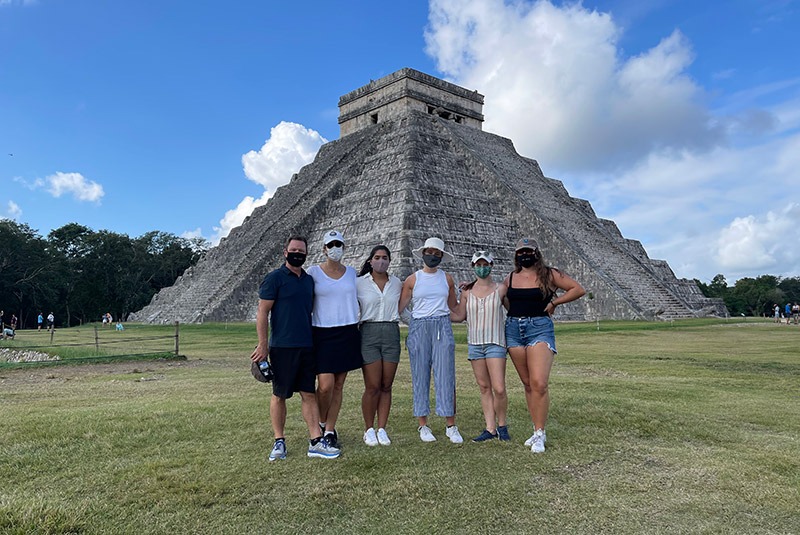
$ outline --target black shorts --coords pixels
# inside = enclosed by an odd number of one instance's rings
[[[313,347],[291,348],[271,347],[269,360],[274,374],[272,383],[274,396],[286,399],[291,398],[294,392],[302,392],[315,393],[316,372]]]
[[[341,373],[361,368],[363,363],[361,355],[361,342],[358,324],[327,328],[312,327],[317,373]]]

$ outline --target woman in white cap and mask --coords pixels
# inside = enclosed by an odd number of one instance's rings
[[[456,322],[467,321],[468,355],[480,392],[480,397],[486,426],[480,435],[474,438],[472,442],[482,442],[498,438],[504,441],[510,440],[507,424],[507,410],[508,402],[505,382],[506,362],[505,321],[506,317],[503,301],[506,295],[506,285],[493,280],[491,274],[494,260],[491,253],[482,250],[474,253],[471,264],[477,279],[469,284],[464,285],[457,310],[451,315],[451,319]]]
[[[399,306],[400,314],[411,302],[412,308],[412,317],[409,327],[407,341],[412,379],[413,405],[414,416],[418,418],[420,438],[425,442],[431,442],[436,440],[428,424],[431,370],[433,371],[436,400],[436,414],[445,417],[447,423],[446,434],[452,443],[462,443],[463,440],[455,423],[455,346],[449,314],[457,307],[455,287],[452,277],[438,267],[445,255],[452,257],[445,249],[444,242],[439,238],[427,238],[424,246],[413,252],[423,259],[424,267],[404,280]]]
[[[391,256],[389,249],[383,245],[378,245],[372,249],[359,274],[357,281],[357,291],[361,314],[360,318],[362,367],[365,389],[362,398],[362,409],[365,425],[364,442],[369,446],[381,445],[388,446],[391,442],[386,430],[392,399],[392,387],[400,359],[401,350],[398,305],[401,293],[402,283],[398,278],[388,273]],[[374,426],[377,413],[377,432]]]
[[[358,326],[359,310],[356,287],[356,270],[341,263],[344,251],[344,238],[340,232],[333,230],[326,233],[323,240],[323,248],[326,259],[323,263],[310,267],[307,272],[314,280],[314,299],[312,313],[312,331],[318,384],[316,393],[320,416],[320,427],[328,444],[340,448],[335,427],[342,402],[343,387],[348,372],[360,368],[362,364]]]
[[[549,377],[556,352],[554,329],[551,317],[557,306],[576,300],[585,294],[583,287],[561,271],[545,264],[537,242],[529,238],[522,238],[517,242],[514,259],[515,269],[506,279],[508,312],[505,334],[509,354],[524,386],[526,401],[535,432],[525,443],[533,453],[543,453],[545,449],[546,435],[544,431],[549,411]],[[558,290],[565,292],[557,296]]]

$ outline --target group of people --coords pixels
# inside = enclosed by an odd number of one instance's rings
[[[786,320],[786,324],[789,325],[792,321],[796,324],[800,323],[800,303],[795,302],[794,304],[790,303],[786,303],[783,316]],[[776,323],[781,323],[781,307],[777,303],[773,305],[774,317]]]
[[[476,251],[471,260],[476,280],[459,285],[439,266],[445,258],[453,259],[440,238],[431,237],[414,253],[424,265],[403,282],[388,273],[392,252],[383,244],[373,248],[359,271],[342,264],[346,239],[334,229],[323,237],[324,262],[303,270],[309,247],[305,237],[291,236],[284,247],[285,264],[267,275],[260,286],[257,319],[258,344],[251,356],[253,367],[268,359],[274,375],[269,409],[275,441],[268,460],[285,459],[286,400],[298,391],[309,436],[308,457],[333,459],[342,453],[336,426],[342,403],[344,385],[349,372],[361,368],[363,377],[362,413],[365,429],[363,440],[368,446],[391,445],[387,427],[392,399],[392,387],[401,354],[399,320],[408,318],[407,346],[412,380],[413,414],[417,419],[419,436],[423,442],[437,441],[428,421],[431,373],[434,379],[435,413],[446,420],[445,435],[453,443],[464,442],[456,422],[455,345],[451,322],[467,321],[468,355],[479,389],[486,427],[472,441],[511,440],[507,420],[508,402],[505,385],[506,353],[510,357],[522,382],[533,429],[525,444],[535,453],[545,452],[545,427],[549,410],[548,380],[556,351],[552,315],[557,307],[581,297],[585,292],[581,285],[558,269],[546,265],[535,240],[521,238],[515,248],[514,271],[498,282],[492,278],[493,256],[489,251]]]
[[[50,312],[47,317],[47,322],[48,330],[52,330],[54,328],[55,318],[53,312]],[[42,313],[43,312],[39,312],[37,316],[37,330],[41,331],[45,319]]]

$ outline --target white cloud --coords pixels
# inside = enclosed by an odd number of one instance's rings
[[[717,255],[720,265],[735,272],[747,272],[753,270],[775,274],[800,271],[800,253],[796,245],[800,240],[800,204],[791,203],[779,211],[768,211],[762,218],[751,215],[734,219],[730,224],[721,231],[717,246]]]
[[[21,215],[22,215],[22,211],[18,204],[13,201],[9,200],[7,204],[6,215],[9,219],[18,220]]]
[[[214,246],[234,228],[241,225],[245,218],[251,214],[256,207],[265,205],[279,187],[289,182],[293,174],[312,161],[320,148],[327,140],[317,132],[295,123],[283,121],[271,129],[270,137],[258,151],[250,151],[242,156],[242,165],[247,178],[263,187],[266,191],[258,198],[247,196],[234,208],[226,212],[219,225],[214,227],[215,234],[209,239]]]
[[[99,184],[93,181],[88,180],[79,173],[66,173],[58,172],[45,178],[45,182],[48,188],[49,193],[55,197],[60,197],[65,194],[71,194],[76,200],[85,201],[98,202],[104,195],[103,187]]]
[[[252,181],[263,186],[267,190],[272,192],[280,186],[288,182],[292,174],[296,172],[303,166],[312,161],[321,145],[328,141],[317,132],[298,124],[284,121],[271,129],[270,137],[258,151],[250,151],[242,156],[242,163],[245,174]]]
[[[777,250],[772,231],[793,218],[800,201],[800,133],[800,80],[779,80],[730,95],[716,95],[717,108],[710,108],[710,94],[687,73],[696,53],[687,38],[677,29],[636,56],[626,55],[617,43],[623,30],[610,15],[585,8],[579,3],[556,6],[549,1],[457,0],[431,0],[426,42],[439,70],[460,85],[486,94],[484,129],[512,139],[519,153],[537,159],[549,175],[563,180],[572,195],[590,200],[598,216],[614,220],[626,237],[641,240],[652,258],[665,258],[679,276],[705,280],[723,272],[729,280],[766,273],[800,274],[797,235]],[[750,250],[751,262],[745,262],[742,250]]]
[[[705,92],[686,74],[694,56],[689,41],[677,30],[640,55],[625,59],[617,44],[620,32],[610,15],[589,10],[578,4],[557,7],[547,1],[506,3],[501,0],[432,0],[426,41],[440,71],[456,78],[459,84],[485,93],[485,129],[513,139],[519,151],[562,171],[610,170],[636,161],[655,149],[706,150],[723,141],[722,133],[704,107]]]

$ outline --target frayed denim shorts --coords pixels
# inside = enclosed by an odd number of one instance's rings
[[[507,317],[505,326],[506,344],[508,348],[532,346],[539,342],[544,342],[554,354],[557,354],[555,342],[554,325],[552,319],[548,316],[540,317]]]
[[[468,344],[468,360],[477,360],[489,358],[506,358],[506,349],[504,346],[496,344]]]

